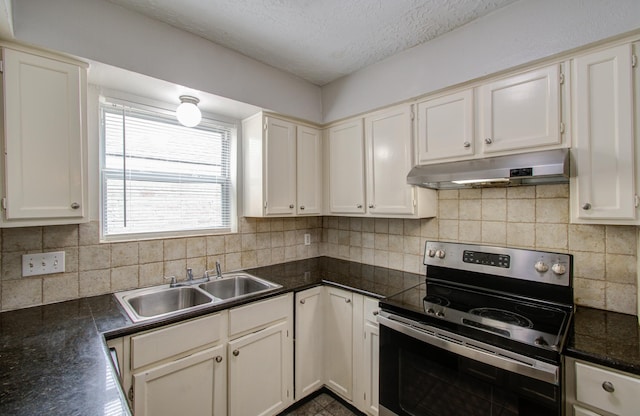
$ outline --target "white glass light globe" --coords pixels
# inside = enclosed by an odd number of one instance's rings
[[[188,96],[180,96],[181,103],[176,110],[176,116],[179,122],[183,125],[187,127],[192,127],[196,126],[201,122],[202,116],[197,104],[199,101],[197,98]]]

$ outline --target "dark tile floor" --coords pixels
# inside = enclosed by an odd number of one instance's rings
[[[322,393],[309,401],[294,409],[288,410],[280,414],[279,416],[360,416],[360,414],[355,413],[346,407],[327,393]]]

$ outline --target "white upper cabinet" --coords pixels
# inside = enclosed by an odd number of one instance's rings
[[[412,105],[405,104],[369,114],[364,119],[358,118],[328,128],[328,186],[327,190],[329,205],[327,210],[329,214],[362,214],[381,217],[412,218],[421,218],[435,216],[436,191],[407,185],[406,177],[414,163],[414,154]]]
[[[86,70],[83,65],[50,55],[42,56],[4,46],[2,50],[3,72],[2,92],[3,98],[3,126],[2,131],[5,151],[1,171],[4,176],[2,195],[3,213],[1,223],[3,227],[81,223],[87,220],[88,210],[86,132]]]
[[[273,116],[260,113],[243,121],[243,149],[244,215],[249,217],[311,215],[320,215],[322,204],[322,160],[321,135],[317,129]]]
[[[359,118],[329,128],[328,135],[328,179],[329,193],[328,210],[334,214],[361,214],[365,213],[364,150],[363,121]]]
[[[297,215],[322,215],[322,136],[320,130],[306,126],[297,126]]]
[[[555,64],[546,67],[501,79],[478,87],[480,118],[480,136],[483,154],[558,145],[562,143],[561,125],[560,64]]]
[[[417,124],[418,164],[424,164],[449,158],[468,157],[473,156],[475,146],[474,133],[473,102],[474,98],[473,89],[468,89],[463,91],[419,102],[417,106]]]
[[[638,202],[638,163],[640,156],[634,130],[634,74],[638,69],[632,67],[632,44],[618,46],[574,58],[573,75],[573,129],[574,135],[572,152],[575,163],[571,189],[571,218],[573,222],[616,224],[640,224]],[[639,88],[636,84],[636,99],[640,98]]]

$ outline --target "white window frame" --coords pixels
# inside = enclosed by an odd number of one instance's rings
[[[229,159],[231,176],[231,181],[229,189],[230,205],[230,228],[222,230],[216,229],[202,229],[152,232],[140,233],[129,233],[105,235],[104,215],[105,209],[104,191],[103,186],[104,182],[105,144],[104,130],[101,107],[106,104],[112,104],[174,117],[176,105],[172,105],[141,97],[132,96],[128,94],[109,91],[109,95],[101,95],[99,99],[100,103],[98,107],[100,131],[99,136],[100,140],[99,157],[99,191],[100,241],[105,242],[113,242],[158,239],[181,237],[237,233],[238,225],[238,163],[237,159],[238,151],[238,144],[239,124],[237,120],[231,120],[226,117],[203,112],[201,124],[226,127],[232,130]]]

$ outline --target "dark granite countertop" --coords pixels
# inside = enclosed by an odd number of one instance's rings
[[[282,285],[281,289],[262,296],[218,305],[173,317],[134,324],[111,294],[0,313],[0,415],[96,415],[113,416],[131,414],[107,353],[105,338],[112,338],[172,323],[283,293],[302,290],[322,284],[337,286],[370,296],[381,298],[418,284],[423,277],[415,274],[324,257],[320,257],[248,270],[253,274]]]
[[[421,275],[324,257],[310,259],[252,269],[247,272],[282,285],[281,289],[262,296],[214,306],[177,316],[135,324],[129,318],[111,294],[0,313],[0,415],[96,415],[113,416],[131,414],[108,356],[104,340],[172,323],[291,291],[298,291],[323,284],[345,288],[369,296],[381,298],[418,286],[425,277]],[[578,307],[566,352],[571,356],[640,375],[640,336],[636,317],[587,308]]]
[[[640,328],[636,316],[578,306],[574,315],[574,320],[565,351],[566,355],[622,371],[640,375]]]

